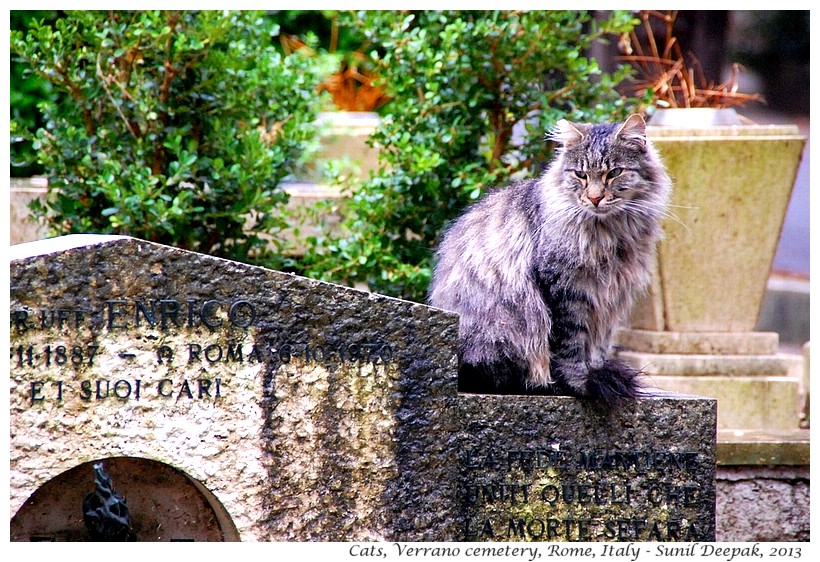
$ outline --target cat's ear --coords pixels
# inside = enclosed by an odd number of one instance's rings
[[[562,119],[557,122],[555,127],[549,134],[549,139],[559,143],[565,146],[569,146],[582,140],[583,136],[583,132],[574,124],[566,120]]]
[[[616,133],[616,137],[629,142],[634,142],[642,147],[646,145],[646,124],[642,116],[638,114],[633,114],[622,124]]]

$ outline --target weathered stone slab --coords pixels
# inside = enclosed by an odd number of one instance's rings
[[[460,500],[467,540],[636,541],[693,541],[714,540],[714,471],[716,402],[708,399],[661,393],[614,412],[603,412],[583,402],[565,397],[485,396],[459,396],[464,433],[461,442],[461,467]]]
[[[653,383],[660,388],[678,393],[686,393],[714,398],[719,403],[718,422],[718,429],[779,430],[797,429],[799,417],[799,401],[801,389],[798,379],[786,377],[776,377],[676,376],[649,376]]]
[[[118,492],[135,494],[133,524],[138,540],[189,540],[150,531],[171,523],[139,511],[152,491],[145,467],[157,462],[189,481],[208,507],[208,517],[224,540],[266,541],[637,540],[711,540],[714,536],[715,400],[670,396],[644,399],[609,415],[573,398],[458,395],[456,373],[457,316],[430,307],[124,237],[72,236],[13,247],[11,266],[11,414],[10,479],[13,540],[76,540],[84,535],[77,502],[60,503],[59,486],[79,487],[92,462],[106,462]],[[80,528],[32,528],[41,518],[26,516],[46,502],[54,520],[71,521]],[[159,490],[152,501],[162,508]]]
[[[11,515],[42,483],[81,463],[101,458],[127,456],[153,459],[184,471],[212,492],[232,516],[242,540],[424,539],[448,535],[449,510],[442,508],[442,485],[453,465],[445,436],[455,434],[456,377],[454,367],[455,316],[427,307],[128,238],[69,237],[25,245],[32,257],[13,260],[11,270]]]

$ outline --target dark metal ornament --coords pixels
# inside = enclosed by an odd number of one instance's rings
[[[131,530],[131,518],[125,497],[114,490],[111,479],[104,469],[102,463],[93,464],[95,487],[95,491],[87,495],[83,501],[83,517],[85,525],[94,541],[109,542],[118,542],[135,541],[136,537]]]

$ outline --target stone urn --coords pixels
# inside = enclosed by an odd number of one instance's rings
[[[648,123],[647,133],[663,159],[674,186],[649,290],[636,304],[628,328],[617,335],[623,358],[654,376],[654,382],[665,389],[725,398],[718,418],[723,427],[770,425],[775,422],[767,414],[773,407],[763,407],[754,414],[760,419],[750,420],[748,413],[755,409],[746,392],[738,392],[737,383],[748,379],[750,392],[762,400],[770,394],[772,378],[785,377],[788,367],[778,354],[778,334],[754,332],[789,200],[806,140],[793,125],[758,125],[742,123],[734,110],[680,109],[658,111]],[[790,404],[801,391],[797,383],[778,398]],[[731,421],[731,401],[737,401],[737,417]],[[791,425],[792,413],[782,425]]]
[[[631,324],[633,328],[682,332],[750,332],[755,326],[806,138],[792,125],[742,125],[733,110],[684,109],[659,111],[648,123],[647,133],[663,159],[673,183],[671,203],[657,257],[657,266],[649,295],[635,311]],[[698,121],[718,124],[699,125]]]

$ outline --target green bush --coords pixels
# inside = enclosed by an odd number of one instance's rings
[[[444,225],[487,189],[510,179],[539,172],[549,158],[551,148],[543,136],[559,118],[593,122],[623,118],[640,100],[622,98],[614,87],[631,72],[625,67],[610,75],[601,71],[595,61],[582,55],[594,42],[609,34],[627,33],[637,22],[629,12],[614,12],[604,22],[580,11],[489,12],[483,11],[405,12],[374,11],[351,15],[346,22],[364,33],[381,55],[372,53],[394,100],[382,110],[383,123],[371,140],[381,146],[380,170],[344,202],[343,235],[312,238],[303,266],[307,275],[349,283],[364,282],[377,292],[423,301],[430,280],[433,250]]]
[[[31,141],[18,134],[19,129],[35,129],[45,125],[37,107],[40,102],[53,97],[50,82],[34,74],[28,72],[28,65],[11,59],[10,64],[10,111],[12,120],[10,154],[10,169],[11,177],[29,177],[43,174],[43,167],[37,164]],[[10,10],[10,30],[26,30],[33,19],[52,21],[58,17],[57,11]]]
[[[46,218],[54,234],[85,232],[118,233],[239,260],[278,265],[277,254],[269,251],[268,236],[281,245],[276,235],[288,225],[283,209],[288,197],[279,184],[299,165],[315,132],[312,126],[318,102],[314,89],[318,82],[319,60],[299,54],[284,56],[275,49],[277,27],[259,12],[169,12],[151,11],[123,12],[73,11],[49,25],[36,20],[27,32],[11,31],[11,50],[39,76],[47,80],[58,95],[40,105],[46,125],[30,133],[36,154],[50,181],[47,204],[33,207],[35,214]],[[12,131],[24,131],[25,123],[12,123]]]

